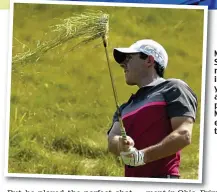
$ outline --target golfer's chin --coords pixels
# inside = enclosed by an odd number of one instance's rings
[[[127,85],[136,85],[136,83],[131,80],[127,78],[125,80]]]

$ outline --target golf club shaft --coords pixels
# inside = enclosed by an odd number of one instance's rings
[[[112,86],[113,92],[114,97],[117,110],[118,116],[118,117],[120,124],[121,136],[124,138],[122,139],[126,139],[126,132],[122,121],[120,108],[118,102],[117,93],[115,88],[114,81],[111,70],[109,58],[108,53],[107,47],[107,43],[105,37],[103,37],[103,43],[105,50],[107,62],[110,76]]]

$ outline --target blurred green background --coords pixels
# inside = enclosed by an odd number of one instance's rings
[[[28,173],[72,175],[110,176],[123,176],[123,166],[120,160],[107,152],[107,138],[106,134],[111,125],[113,114],[115,110],[115,105],[105,55],[104,48],[100,39],[70,51],[70,49],[76,42],[72,40],[59,47],[48,52],[35,63],[17,64],[12,66],[11,98],[10,114],[9,173]],[[166,78],[179,78],[188,83],[198,96],[199,104],[196,123],[194,127],[192,144],[183,150],[181,162],[181,174],[183,179],[198,179],[199,151],[200,119],[201,78],[202,66],[203,28],[203,10],[151,8],[110,7],[62,5],[30,4],[14,4],[13,55],[28,48],[34,49],[38,43],[53,37],[49,26],[60,23],[62,19],[69,17],[73,14],[87,12],[91,10],[100,10],[110,15],[109,36],[109,44],[108,49],[120,103],[126,101],[138,88],[126,86],[122,69],[116,64],[112,56],[113,47],[129,46],[134,42],[140,39],[149,38],[156,40],[164,46],[169,56],[169,61],[166,73]]]

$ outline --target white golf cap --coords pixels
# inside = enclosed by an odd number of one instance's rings
[[[140,40],[130,46],[131,47],[125,48],[114,48],[114,50],[113,54],[116,61],[116,62],[121,63],[125,58],[126,54],[133,53],[143,53],[150,56],[153,56],[154,60],[160,65],[164,68],[168,67],[167,66],[168,60],[168,56],[166,50],[163,48],[164,47],[155,41],[150,39],[143,39],[145,40]]]

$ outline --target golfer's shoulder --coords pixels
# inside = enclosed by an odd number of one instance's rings
[[[167,79],[167,83],[168,87],[182,89],[188,89],[193,92],[193,91],[189,85],[184,81],[180,79],[170,78],[171,79]]]
[[[168,83],[168,87],[172,89],[174,90],[172,91],[176,91],[176,89],[179,93],[181,92],[183,94],[191,95],[196,98],[197,97],[195,93],[191,87],[184,81],[180,79],[172,78],[168,79],[167,78]]]
[[[184,81],[180,79],[172,78],[168,79],[167,80],[169,86],[186,87],[190,87],[189,88],[191,87]]]

